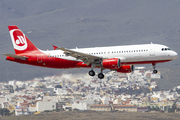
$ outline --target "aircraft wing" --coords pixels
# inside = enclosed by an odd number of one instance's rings
[[[8,54],[4,53],[3,55],[9,56],[10,57],[19,59],[26,60],[28,57],[16,55],[12,54]]]
[[[102,57],[95,56],[93,55],[87,54],[80,52],[68,49],[61,47],[52,46],[56,49],[58,49],[64,51],[64,53],[65,55],[73,57],[77,59],[78,61],[78,59],[82,60],[85,64],[90,65],[92,63],[102,60]]]

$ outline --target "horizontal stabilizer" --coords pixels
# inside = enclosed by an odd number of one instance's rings
[[[3,55],[4,55],[15,58],[19,59],[26,60],[28,57],[16,55],[12,54],[8,54],[4,53]]]

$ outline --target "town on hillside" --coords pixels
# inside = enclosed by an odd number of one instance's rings
[[[158,86],[156,82],[157,79],[161,80],[161,73],[153,74],[153,72],[144,68],[146,67],[137,67],[133,73],[120,73],[112,71],[105,73],[105,79],[100,79],[96,76],[92,77],[87,74],[76,77],[71,74],[63,74],[55,76],[49,76],[42,78],[35,78],[32,80],[24,81],[12,80],[7,83],[3,82],[0,83],[0,116],[13,115],[18,115],[43,114],[47,112],[55,112],[68,111],[79,110],[83,111],[87,110],[100,111],[128,112],[180,112],[180,85],[173,88],[169,90],[157,90]]]

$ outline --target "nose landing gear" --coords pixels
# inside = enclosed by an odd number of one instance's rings
[[[158,71],[156,69],[156,64],[154,63],[152,63],[154,71],[153,69],[153,73],[156,74],[157,74]]]

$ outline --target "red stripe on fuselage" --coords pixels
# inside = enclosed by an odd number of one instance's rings
[[[50,57],[50,56],[43,53],[39,51],[35,51],[31,52],[27,54],[28,53],[24,54],[20,54],[20,56],[25,56],[29,58],[25,60],[23,60],[14,58],[7,56],[6,59],[7,60],[20,63],[25,64],[37,66],[44,67],[62,69],[74,68],[78,68],[77,65],[78,62],[79,64],[79,61],[68,60],[54,57]]]

